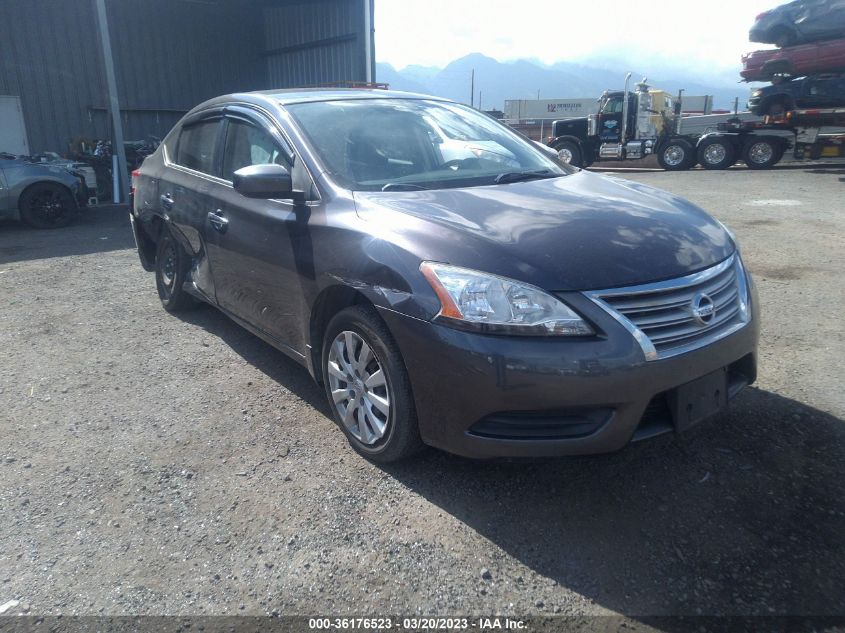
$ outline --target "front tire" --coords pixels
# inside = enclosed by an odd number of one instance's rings
[[[564,163],[576,167],[580,167],[584,166],[584,162],[581,149],[575,142],[564,140],[557,144],[554,148],[558,153],[558,160]]]
[[[717,170],[726,169],[735,163],[736,149],[732,142],[723,138],[711,138],[703,140],[699,145],[697,155],[699,163],[706,169]]]
[[[165,226],[158,241],[155,264],[155,273],[157,290],[163,307],[166,311],[174,313],[195,307],[196,301],[183,288],[183,284],[188,278],[190,267],[190,260],[187,254],[174,238]]]
[[[691,143],[684,139],[679,138],[677,139],[672,139],[665,143],[659,151],[657,156],[659,165],[665,170],[670,171],[677,171],[688,170],[695,164],[696,160],[695,151]]]
[[[76,203],[70,191],[60,185],[49,183],[38,183],[27,188],[19,199],[19,209],[21,220],[28,225],[34,228],[40,229],[61,228],[71,223],[78,214]]]
[[[354,450],[370,461],[381,463],[395,462],[412,456],[424,448],[420,436],[409,377],[397,345],[387,327],[373,308],[359,305],[344,309],[329,322],[323,342],[322,363],[325,391],[334,420],[343,431]]]

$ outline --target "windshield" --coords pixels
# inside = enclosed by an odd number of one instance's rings
[[[289,105],[288,110],[304,132],[324,165],[338,183],[351,190],[426,189],[473,186],[535,178],[563,176],[569,173],[552,159],[547,157],[528,140],[489,117],[471,108],[457,104],[422,100],[369,99],[359,100],[315,102]]]
[[[623,101],[622,97],[610,97],[605,103],[602,108],[602,112],[606,114],[622,113],[623,109]]]

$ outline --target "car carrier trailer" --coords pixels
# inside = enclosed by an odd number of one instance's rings
[[[561,161],[583,168],[600,161],[638,160],[654,154],[663,169],[674,171],[689,169],[698,163],[708,169],[726,169],[741,159],[752,169],[767,169],[777,164],[789,149],[797,159],[843,156],[843,133],[821,133],[824,127],[845,127],[845,108],[793,110],[778,118],[726,115],[723,119],[714,121],[714,117],[681,117],[681,94],[674,100],[663,91],[653,90],[643,81],[637,84],[634,91],[628,91],[630,72],[623,91],[605,92],[599,100],[599,112],[582,118],[553,121],[553,134],[546,143],[556,150]]]
[[[751,121],[729,120],[719,126],[718,131],[701,136],[697,143],[699,161],[704,167],[714,169],[724,168],[734,163],[740,155],[749,167],[755,169],[767,169],[777,164],[788,150],[792,148],[792,155],[795,160],[830,158],[845,158],[845,108],[822,108],[791,110],[778,117],[767,116],[761,122]]]

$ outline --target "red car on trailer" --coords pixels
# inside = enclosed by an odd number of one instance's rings
[[[845,39],[838,39],[795,46],[786,48],[755,51],[742,56],[743,69],[740,73],[745,81],[770,81],[780,76],[790,76],[795,77],[818,73],[840,71],[845,70]]]

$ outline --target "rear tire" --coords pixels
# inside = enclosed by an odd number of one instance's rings
[[[657,153],[658,162],[662,169],[669,171],[677,171],[688,170],[695,164],[696,160],[695,151],[692,145],[687,140],[680,138],[668,140]]]
[[[173,237],[168,229],[164,227],[160,236],[157,247],[155,265],[156,286],[162,305],[166,311],[173,313],[186,310],[197,306],[196,300],[183,289],[184,282],[188,279],[190,267],[190,258],[184,250]]]
[[[566,164],[569,164],[575,167],[581,167],[584,165],[581,148],[573,141],[564,140],[558,143],[554,148],[558,153],[558,160]]]
[[[792,109],[792,105],[788,100],[778,99],[768,104],[763,110],[763,115],[766,115],[774,117],[778,117],[784,115],[788,110]]]
[[[420,437],[410,380],[398,347],[387,327],[372,307],[357,305],[343,310],[333,317],[327,327],[323,343],[322,364],[325,391],[333,417],[354,450],[367,459],[379,463],[387,463],[407,459],[425,447]]]
[[[743,150],[743,160],[749,168],[758,170],[769,169],[780,161],[786,149],[784,143],[778,140],[764,138],[748,140]]]
[[[24,191],[19,200],[19,209],[21,220],[28,225],[34,228],[41,229],[60,228],[66,226],[72,222],[78,214],[77,206],[73,197],[69,190],[60,185],[51,183],[37,183]]]
[[[733,143],[729,139],[715,137],[706,139],[699,144],[697,153],[698,161],[705,169],[716,170],[726,169],[734,164],[737,151]]]

